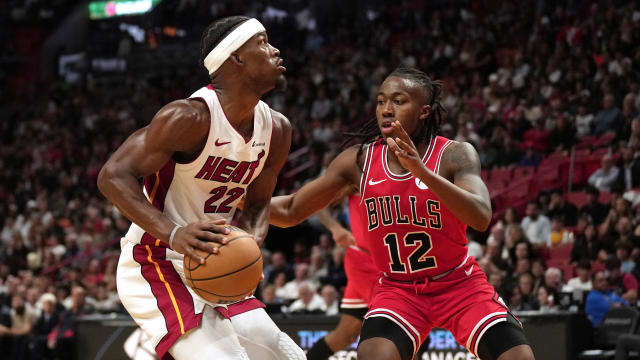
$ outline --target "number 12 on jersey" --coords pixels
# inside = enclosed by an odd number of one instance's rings
[[[413,273],[438,267],[434,256],[426,256],[432,248],[431,236],[425,232],[411,232],[406,234],[403,239],[403,246],[418,246],[408,257],[409,273]],[[390,256],[390,268],[392,273],[407,273],[406,265],[401,260],[397,234],[395,233],[389,233],[384,237],[384,241]]]

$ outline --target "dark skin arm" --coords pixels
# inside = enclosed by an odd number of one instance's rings
[[[318,219],[331,233],[333,238],[337,245],[343,248],[347,248],[351,245],[355,245],[355,239],[352,233],[341,225],[332,215],[328,208],[323,208],[325,209],[320,210],[316,215]]]
[[[306,184],[297,192],[291,195],[274,197],[271,202],[271,214],[269,219],[272,224],[281,227],[290,227],[298,224],[333,202],[336,197],[351,191],[358,186],[362,170],[356,165],[357,145],[342,152],[332,161],[323,175],[316,179]]]
[[[238,220],[239,227],[254,235],[255,240],[260,244],[262,243],[267,234],[269,222],[269,205],[275,188],[279,173],[286,161],[290,147],[292,130],[290,122],[282,114],[272,111],[272,115],[274,120],[274,124],[269,154],[264,166],[260,174],[248,187],[246,197],[244,201],[242,213]]]
[[[176,224],[157,209],[146,198],[137,179],[153,174],[160,170],[175,155],[182,155],[188,158],[196,156],[205,145],[209,129],[210,115],[206,105],[199,101],[191,100],[177,100],[163,107],[154,117],[149,125],[133,133],[114,153],[100,171],[98,179],[98,186],[103,195],[116,205],[127,218],[141,227],[152,236],[168,244],[170,235]],[[195,254],[195,248],[213,253],[218,250],[211,242],[223,243],[223,235],[229,232],[223,228],[224,220],[209,222],[192,223],[178,229],[175,233],[172,246],[175,251],[199,259],[203,264],[204,260]]]
[[[445,150],[441,160],[442,166],[440,170],[440,175],[425,167],[415,146],[398,121],[392,123],[396,134],[400,135],[394,139],[387,137],[387,143],[403,167],[408,170],[432,190],[442,202],[456,217],[476,230],[484,231],[488,228],[492,215],[490,197],[486,186],[480,176],[481,169],[478,155],[474,148],[468,143],[453,142]]]

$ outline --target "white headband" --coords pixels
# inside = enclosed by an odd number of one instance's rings
[[[245,43],[245,42],[256,34],[260,32],[266,31],[263,25],[256,19],[253,18],[246,21],[236,28],[223,39],[204,59],[204,65],[210,75],[216,71],[229,57],[231,53],[235,51]]]

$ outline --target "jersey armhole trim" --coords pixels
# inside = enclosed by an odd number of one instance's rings
[[[367,144],[367,149],[360,183],[360,203],[361,205],[364,198],[366,187],[366,183],[368,176],[369,171],[372,160],[373,144]]]
[[[201,96],[191,97],[186,100],[201,100],[207,107],[209,114],[210,119],[209,128],[205,144],[204,145],[197,157],[195,157],[192,161],[188,162],[180,162],[171,157],[175,161],[176,169],[185,170],[189,170],[193,168],[197,165],[203,160],[206,155],[206,150],[208,146],[213,135],[213,121],[211,108],[205,98]]]

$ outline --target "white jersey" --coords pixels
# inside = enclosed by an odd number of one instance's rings
[[[254,110],[254,125],[252,139],[246,140],[235,130],[226,117],[220,104],[216,93],[210,85],[200,89],[191,95],[189,99],[198,98],[204,100],[210,111],[210,127],[206,145],[198,157],[190,163],[178,163],[172,159],[153,175],[144,178],[144,193],[151,203],[177,225],[185,226],[190,223],[212,219],[214,214],[230,222],[236,210],[236,206],[245,193],[247,188],[260,173],[269,154],[273,122],[269,106],[260,100]],[[156,243],[155,239],[133,222],[125,237],[130,242],[148,244]]]

